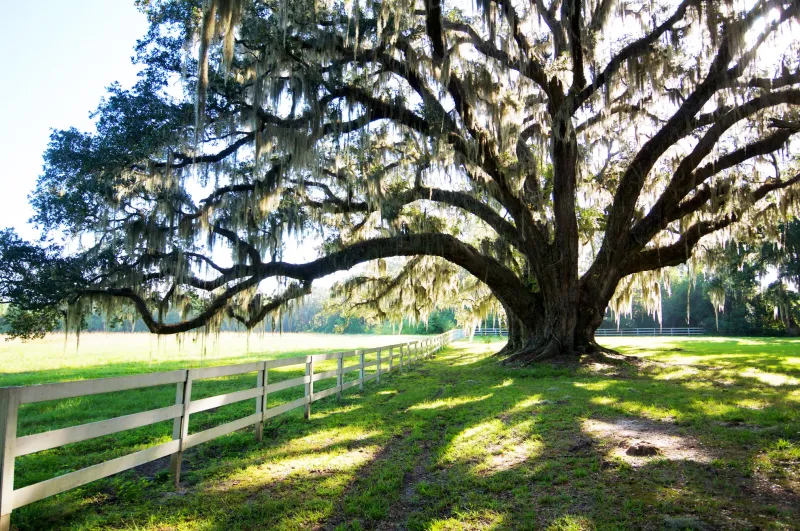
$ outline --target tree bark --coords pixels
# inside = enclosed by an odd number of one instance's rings
[[[538,248],[533,250],[538,256],[529,256],[531,264],[537,265],[535,272],[539,291],[535,295],[543,308],[530,314],[506,307],[509,324],[509,342],[499,354],[506,355],[505,363],[522,365],[559,357],[573,357],[587,353],[608,352],[595,342],[595,331],[602,323],[606,308],[620,277],[616,270],[607,270],[595,274],[595,278],[588,280],[579,277],[579,236],[577,220],[576,189],[578,170],[578,145],[570,114],[562,110],[569,107],[569,101],[559,108],[552,108],[553,130],[550,146],[554,173],[553,190],[554,231],[551,244],[544,249]]]
[[[523,365],[560,357],[576,357],[581,355],[610,351],[595,342],[595,332],[602,322],[607,302],[592,297],[582,292],[577,304],[567,304],[568,299],[566,295],[575,286],[564,286],[560,296],[547,299],[543,313],[551,318],[556,316],[572,326],[562,326],[556,322],[527,315],[508,314],[509,328],[508,344],[497,354],[505,356],[504,364]]]
[[[529,257],[532,263],[539,265],[535,271],[544,311],[542,320],[530,319],[526,316],[517,315],[517,319],[524,324],[528,339],[523,347],[516,350],[506,359],[507,363],[528,363],[560,356],[573,356],[594,345],[594,331],[600,323],[605,306],[598,312],[596,307],[582,308],[589,301],[582,297],[578,266],[579,240],[576,210],[576,188],[578,169],[578,147],[576,134],[567,104],[552,107],[553,129],[550,146],[553,165],[553,198],[554,232],[552,245],[546,250],[536,249],[537,256]],[[516,336],[513,341],[515,346],[521,342]]]

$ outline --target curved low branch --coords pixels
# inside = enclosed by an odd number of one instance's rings
[[[167,324],[159,322],[150,310],[145,299],[130,288],[95,288],[84,290],[83,295],[101,295],[124,298],[131,301],[145,324],[151,332],[162,335],[182,333],[204,326],[215,316],[224,309],[227,304],[233,297],[242,292],[257,285],[262,280],[256,277],[251,277],[230,287],[214,299],[209,306],[193,318],[177,323]]]
[[[531,314],[531,309],[541,307],[536,296],[526,288],[515,274],[494,258],[488,257],[451,235],[435,233],[427,233],[375,239],[357,243],[338,251],[304,264],[273,262],[250,266],[241,270],[247,277],[227,288],[219,295],[197,316],[178,323],[166,324],[158,322],[148,307],[147,301],[130,288],[92,288],[82,291],[86,295],[102,295],[126,298],[132,302],[150,331],[159,334],[176,334],[203,326],[227,306],[228,302],[239,293],[256,286],[265,279],[277,276],[296,279],[306,285],[317,279],[335,272],[347,270],[358,264],[381,258],[422,255],[438,256],[463,268],[488,285],[501,301],[514,311],[523,314]]]

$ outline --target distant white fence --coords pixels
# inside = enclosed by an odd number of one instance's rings
[[[702,335],[706,334],[705,328],[693,327],[685,327],[683,328],[645,328],[597,329],[595,333],[595,337],[612,336],[679,336]],[[476,328],[474,336],[507,336],[508,332],[507,328]]]
[[[635,328],[605,329],[601,328],[596,330],[595,336],[599,337],[606,336],[681,336],[704,335],[706,332],[704,328],[694,327],[684,327],[682,328]]]
[[[474,335],[477,336],[507,336],[509,331],[505,328],[492,328],[486,327],[488,328],[476,328]]]
[[[303,406],[306,420],[310,417],[312,403],[358,385],[363,390],[363,383],[375,379],[380,382],[381,375],[428,357],[450,342],[463,336],[462,330],[453,330],[433,338],[369,349],[304,356],[234,365],[180,370],[130,376],[19,387],[0,388],[0,531],[9,531],[12,510],[42,499],[170,455],[170,472],[177,488],[180,478],[182,454],[186,449],[248,426],[254,426],[256,441],[263,438],[263,421]],[[14,462],[17,457],[164,421],[174,419],[172,441],[18,489],[14,489]],[[21,437],[16,437],[19,405],[163,385],[176,384],[176,400],[174,405],[110,419]],[[252,415],[196,433],[188,434],[189,415],[253,398],[257,398],[255,411]],[[249,389],[191,401],[192,383],[197,380],[235,375],[256,372],[256,387]],[[305,397],[267,409],[268,394],[303,385]],[[269,370],[293,365],[305,365],[305,376],[269,384]],[[325,360],[337,360],[337,369],[319,373],[314,373],[314,363]],[[314,382],[336,377],[335,387],[314,393]],[[359,371],[359,378],[344,383],[343,375],[352,371]],[[376,360],[365,362],[365,354],[377,353]],[[365,367],[377,366],[376,372],[365,376]],[[345,366],[344,360],[357,357],[358,363]]]

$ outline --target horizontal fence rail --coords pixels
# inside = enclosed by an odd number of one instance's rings
[[[490,327],[484,328],[476,328],[474,334],[476,336],[508,336],[508,331],[506,328]]]
[[[595,332],[595,336],[677,336],[700,335],[706,334],[705,328],[696,327],[683,327],[681,328],[632,328],[610,329],[599,328]]]
[[[681,328],[623,328],[619,329],[601,328],[596,330],[595,335],[599,337],[608,336],[674,336],[703,335],[707,333],[704,328],[696,327],[683,327]],[[477,328],[474,333],[475,336],[507,336],[508,330],[504,328]]]
[[[343,391],[357,385],[363,390],[364,383],[373,379],[379,382],[382,374],[407,367],[414,362],[429,357],[450,342],[463,336],[461,330],[453,330],[428,339],[368,349],[312,355],[225,366],[187,369],[130,376],[19,387],[0,388],[0,531],[9,531],[12,510],[45,498],[170,455],[170,471],[175,487],[179,485],[183,452],[189,448],[249,426],[254,427],[256,441],[262,441],[264,421],[297,408],[304,408],[305,419],[311,418],[311,403],[335,394],[340,398]],[[14,490],[14,462],[17,457],[169,420],[173,421],[172,440],[146,449]],[[164,385],[176,385],[175,405],[99,421],[25,436],[17,437],[19,405]],[[256,402],[255,411],[251,415],[192,434],[188,433],[190,415],[254,398]],[[190,397],[194,381],[256,372],[255,388],[194,400]],[[269,394],[301,385],[304,389],[304,397],[275,407],[267,408]],[[269,370],[296,365],[305,366],[305,375],[269,384]],[[314,391],[314,382],[336,377],[336,386],[319,392]],[[337,369],[314,373],[314,364],[334,359],[337,363]],[[358,370],[358,378],[344,383],[344,374]],[[365,362],[365,355],[375,353],[377,359]],[[375,372],[365,375],[365,368],[376,366]]]

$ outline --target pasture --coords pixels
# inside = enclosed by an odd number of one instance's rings
[[[13,511],[12,525],[18,529],[187,529],[435,529],[797,529],[800,521],[800,341],[784,339],[688,338],[607,338],[602,342],[640,360],[632,365],[545,365],[524,369],[501,368],[490,355],[503,344],[481,339],[458,342],[412,369],[347,392],[339,402],[334,396],[315,404],[310,422],[299,411],[271,419],[261,443],[246,429],[187,451],[181,489],[176,491],[167,477],[166,462],[144,466]],[[0,386],[113,376],[193,366],[227,364],[316,352],[369,347],[398,342],[397,336],[322,336],[309,334],[257,337],[222,335],[218,345],[184,342],[123,334],[82,336],[80,349],[58,337],[23,345],[12,341],[0,345]],[[170,439],[170,421],[18,458],[15,482],[17,488]],[[19,435],[23,435],[168,405],[175,399],[173,386],[27,405],[20,410]],[[193,416],[190,432],[248,414],[253,405],[248,401]],[[205,381],[192,392],[196,398],[242,389],[253,382],[231,377]],[[295,397],[276,395],[275,404]],[[297,377],[289,370],[278,379]]]

